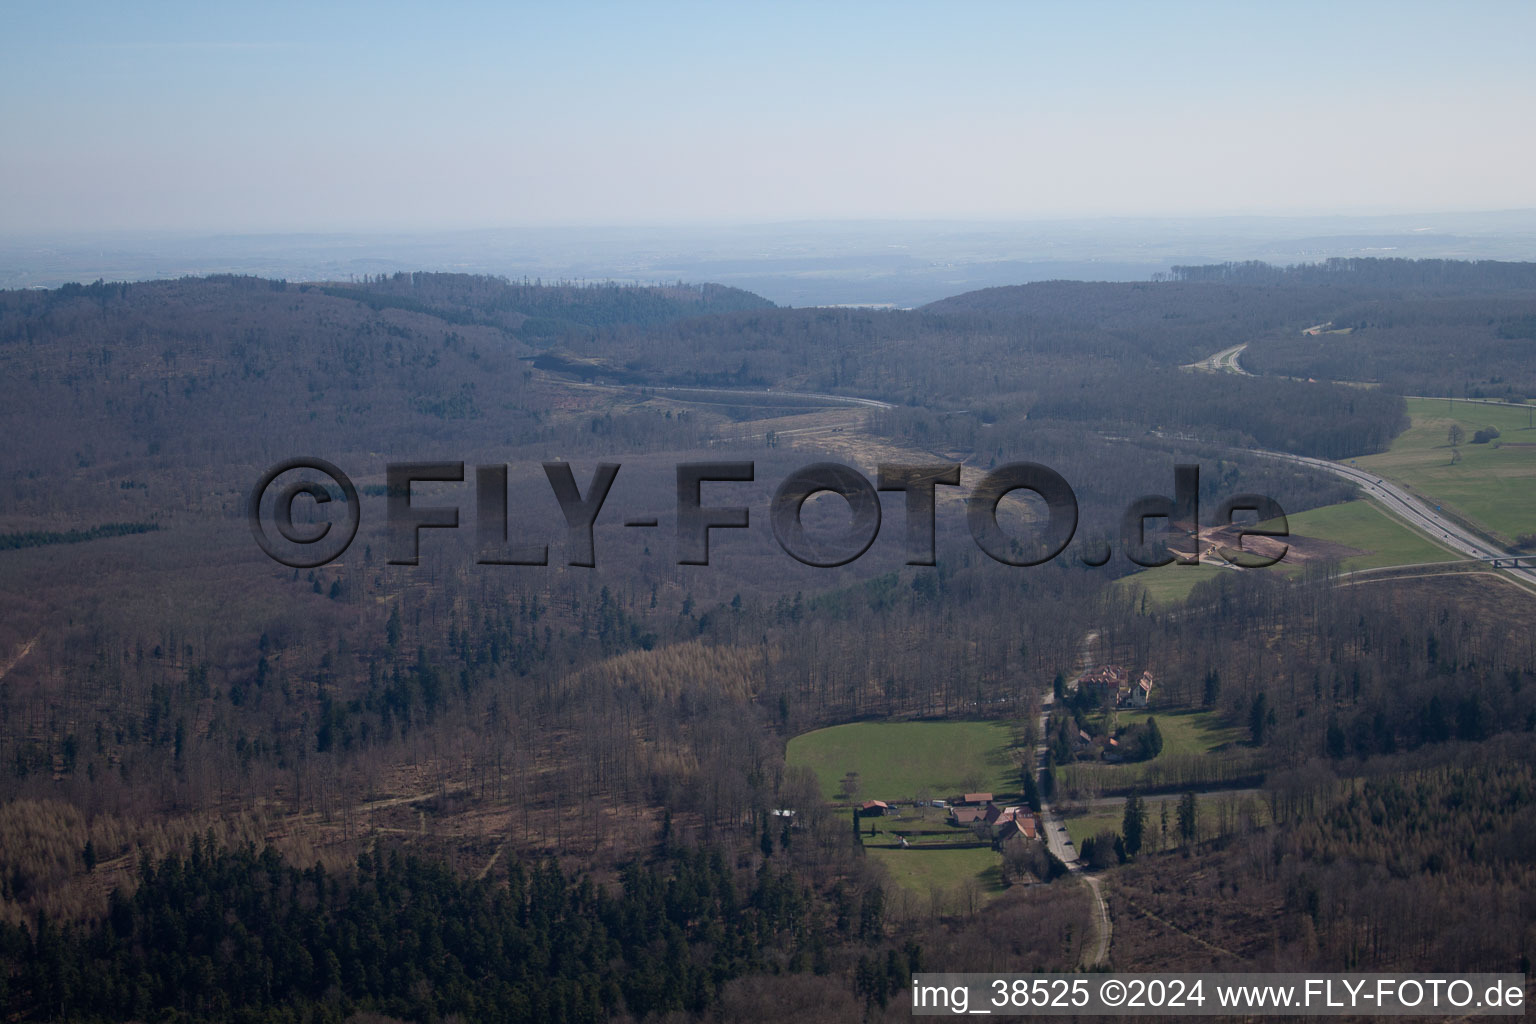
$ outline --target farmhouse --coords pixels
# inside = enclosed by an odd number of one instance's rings
[[[954,802],[963,805],[984,805],[990,803],[993,799],[993,794],[989,792],[984,793],[970,793],[964,794]]]
[[[969,806],[957,806],[951,808],[949,819],[952,824],[958,826],[968,826],[983,820],[985,812],[985,807]]]
[[[1005,839],[1019,832],[1021,828],[1027,828],[1029,836],[1033,837],[1037,832],[1033,813],[1028,807],[1018,806],[999,807],[994,804],[989,806],[983,820],[990,825],[994,838]]]
[[[878,800],[871,800],[864,803],[861,808],[861,815],[867,817],[882,816],[888,813],[890,808],[886,802]]]
[[[1083,675],[1078,682],[1079,690],[1087,693],[1103,704],[1114,706],[1132,706],[1143,709],[1149,703],[1154,681],[1153,673],[1149,669],[1142,672],[1137,682],[1133,686],[1128,672],[1123,666],[1111,664],[1099,667]]]
[[[990,801],[983,806],[952,807],[948,821],[957,827],[986,826],[994,839],[1005,840],[1015,835],[1022,835],[1034,839],[1040,834],[1039,824],[1033,812],[1026,806],[1000,806]]]
[[[1099,703],[1113,706],[1119,702],[1121,692],[1128,687],[1128,672],[1123,666],[1112,664],[1101,666],[1083,675],[1078,682],[1078,691],[1086,694]]]
[[[1148,706],[1153,686],[1153,673],[1149,670],[1144,670],[1137,684],[1130,692],[1131,703],[1134,707],[1143,708]]]
[[[1040,835],[1040,829],[1034,816],[1028,813],[1017,815],[996,831],[995,835],[1000,842],[1009,840],[1017,837],[1032,840],[1038,839]]]
[[[1016,805],[1005,806],[989,803],[983,808],[967,808],[959,810],[975,812],[975,816],[967,815],[956,824],[980,823],[988,826],[993,837],[1000,841],[1019,835],[1035,839],[1040,833],[1038,821],[1029,807]]]

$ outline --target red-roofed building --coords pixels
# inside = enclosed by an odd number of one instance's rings
[[[998,832],[998,837],[1001,842],[1017,837],[1032,840],[1038,839],[1040,834],[1039,826],[1033,814],[1027,813],[1021,813],[1010,819]]]
[[[1081,676],[1078,682],[1079,690],[1085,690],[1097,698],[1110,703],[1117,702],[1120,692],[1128,686],[1128,672],[1124,667],[1112,664],[1099,667]]]
[[[1130,696],[1132,705],[1139,708],[1148,707],[1153,686],[1153,675],[1150,670],[1146,670],[1142,675],[1136,686],[1131,691]]]
[[[1032,839],[1038,832],[1033,812],[1026,806],[1011,806],[999,808],[994,805],[990,809],[986,821],[992,828],[993,835],[1000,840],[1009,838],[1015,834],[1025,834]]]
[[[986,811],[981,807],[956,806],[950,809],[950,820],[952,824],[959,826],[968,826],[984,820],[983,816]]]

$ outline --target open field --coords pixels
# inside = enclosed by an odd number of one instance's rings
[[[1201,710],[1161,712],[1152,709],[1165,743],[1159,755],[1148,761],[1119,764],[1088,762],[1061,765],[1056,772],[1057,791],[1061,798],[1090,797],[1106,791],[1121,791],[1128,787],[1158,787],[1190,785],[1199,788],[1224,785],[1239,780],[1256,769],[1256,755],[1242,744],[1243,729],[1225,726],[1213,712]],[[1147,712],[1116,712],[1119,727],[1145,722]]]
[[[922,722],[863,722],[828,728],[798,736],[788,742],[787,763],[814,769],[826,799],[837,799],[846,772],[858,771],[860,786],[856,799],[908,800],[920,792],[941,800],[963,791],[1017,792],[1018,780],[1010,750],[1014,739],[1008,723],[971,721],[926,721]],[[954,894],[970,880],[978,884],[984,900],[1002,891],[999,853],[987,848],[951,850],[868,849],[868,855],[886,865],[895,883],[924,898],[936,889]],[[865,821],[866,842],[895,842],[894,830],[921,829],[940,833],[909,838],[914,846],[970,841],[974,838],[968,829],[946,828],[944,809],[905,807],[900,817]],[[872,840],[867,833],[871,826],[878,832]]]
[[[1343,571],[1400,565],[1411,565],[1453,560],[1457,556],[1365,500],[1355,500],[1287,515],[1293,552],[1272,568],[1277,572],[1292,574],[1302,572],[1306,562],[1336,557]],[[1120,581],[1119,586],[1144,588],[1149,605],[1161,608],[1183,603],[1197,584],[1233,570],[1204,562],[1198,566],[1169,565],[1143,570]]]
[[[950,808],[901,804],[896,812],[880,817],[860,818],[866,843],[898,843],[903,833],[912,844],[942,845],[977,841],[969,827],[950,824]]]
[[[1536,410],[1433,399],[1409,399],[1407,403],[1413,425],[1394,440],[1390,451],[1350,461],[1400,483],[1480,527],[1508,545],[1521,534],[1536,533],[1536,508],[1530,497],[1536,490],[1536,429],[1532,425]],[[1465,432],[1458,463],[1452,465],[1447,433],[1454,422]],[[1470,444],[1477,429],[1496,427],[1502,436],[1488,444]]]
[[[1202,563],[1198,565],[1182,565],[1174,564],[1142,570],[1117,582],[1118,586],[1143,589],[1148,607],[1163,608],[1181,604],[1188,598],[1194,587],[1223,573],[1233,571],[1214,564]]]
[[[974,879],[980,884],[983,894],[988,897],[1002,891],[1000,869],[1001,855],[988,848],[977,848],[964,850],[929,852],[909,850],[869,850],[868,855],[886,865],[893,880],[909,890],[926,896],[934,887],[953,891],[968,879]]]
[[[1186,710],[1159,712],[1155,707],[1150,711],[1121,711],[1116,714],[1117,726],[1122,727],[1143,724],[1148,717],[1155,717],[1164,742],[1160,757],[1210,753],[1239,742],[1244,738],[1244,730],[1223,725],[1213,712],[1202,710]]]
[[[817,775],[825,799],[837,799],[843,777],[850,771],[858,771],[860,787],[856,799],[908,800],[925,789],[932,798],[946,798],[979,784],[979,791],[1018,792],[1019,784],[1009,749],[1013,741],[1009,725],[1002,722],[960,721],[926,721],[918,722],[862,722],[828,728],[796,736],[788,742],[786,760],[790,765],[810,767]]]
[[[1108,831],[1118,833],[1122,830],[1123,808],[1096,808],[1090,812],[1065,818],[1064,821],[1075,849],[1080,851],[1084,840],[1100,833]],[[1157,822],[1159,812],[1152,800],[1148,800],[1149,814],[1149,822]],[[1176,808],[1176,799],[1173,806],[1169,807],[1170,816],[1174,815]]]
[[[1399,565],[1409,565],[1454,560],[1457,556],[1384,512],[1371,501],[1356,500],[1310,510],[1286,517],[1292,535],[1315,538],[1350,548],[1362,553],[1345,557],[1339,563],[1344,571]],[[1300,567],[1290,567],[1283,560],[1275,569],[1298,571]]]
[[[1259,825],[1269,824],[1271,816],[1267,802],[1252,795],[1228,795],[1217,793],[1199,795],[1197,821],[1204,831],[1210,829],[1224,812],[1234,815],[1245,815]],[[1084,839],[1106,831],[1120,833],[1124,814],[1123,805],[1112,807],[1096,807],[1065,817],[1064,821],[1075,848],[1080,849]],[[1162,807],[1167,806],[1169,836],[1168,846],[1176,845],[1178,795],[1145,797],[1146,819],[1146,841],[1151,849],[1162,847]]]
[[[946,846],[958,843],[969,843],[977,841],[975,835],[969,828],[945,825],[936,808],[934,816],[925,822],[915,821],[904,814],[901,818],[891,818],[876,826],[877,831],[874,836],[869,835],[867,822],[865,826],[864,841],[868,844],[899,844],[898,831],[915,827],[927,831],[944,830],[937,834],[906,836],[910,845],[935,846]]]

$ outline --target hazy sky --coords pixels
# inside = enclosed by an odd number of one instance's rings
[[[807,4],[363,5],[314,11],[308,5],[10,2],[0,6],[0,233],[103,229],[215,231],[430,228],[889,217],[1018,217],[1430,211],[1536,207],[1536,3],[1002,4]]]

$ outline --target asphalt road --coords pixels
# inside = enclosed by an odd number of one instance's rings
[[[1342,463],[1262,449],[1249,449],[1252,453],[1305,465],[1341,476],[1359,485],[1367,496],[1375,500],[1390,513],[1429,535],[1442,545],[1468,557],[1482,559],[1514,559],[1514,555],[1479,537],[1437,512],[1433,505],[1398,486],[1371,473]],[[1526,584],[1536,586],[1536,568],[1520,567],[1505,570]]]
[[[1471,558],[1484,559],[1511,559],[1515,556],[1457,524],[1439,513],[1431,503],[1376,475],[1342,463],[1260,449],[1249,449],[1252,453],[1306,465],[1346,478],[1359,485],[1367,496],[1375,500],[1384,508],[1413,527],[1426,533],[1445,547]],[[1226,348],[1199,362],[1190,364],[1189,368],[1207,372],[1227,372],[1249,375],[1238,363],[1238,357],[1248,344],[1244,343]],[[1523,584],[1536,587],[1536,568],[1506,569]]]
[[[1220,351],[1205,359],[1187,366],[1186,368],[1208,372],[1217,373],[1224,372],[1247,376],[1253,376],[1239,365],[1238,358],[1243,350],[1247,348],[1247,343],[1241,343]]]
[[[1091,968],[1107,963],[1113,926],[1102,894],[1099,879],[1084,871],[1062,821],[1050,804],[1042,799],[1040,819],[1049,851],[1064,864],[1070,874],[1078,875],[1093,899],[1096,939],[1091,951],[1085,951],[1082,961],[1083,966]],[[1047,734],[1046,725],[1053,694],[1048,691],[1043,697],[1039,731],[1042,738]],[[1044,762],[1046,746],[1042,739],[1035,751],[1037,771]]]
[[[596,390],[623,391],[637,393],[653,393],[685,396],[689,394],[708,395],[728,395],[736,397],[790,398],[808,400],[830,404],[851,405],[882,409],[895,409],[895,404],[871,398],[823,393],[768,389],[753,389],[726,387],[694,387],[617,384],[580,381],[553,374],[545,374],[542,379],[567,386]]]

